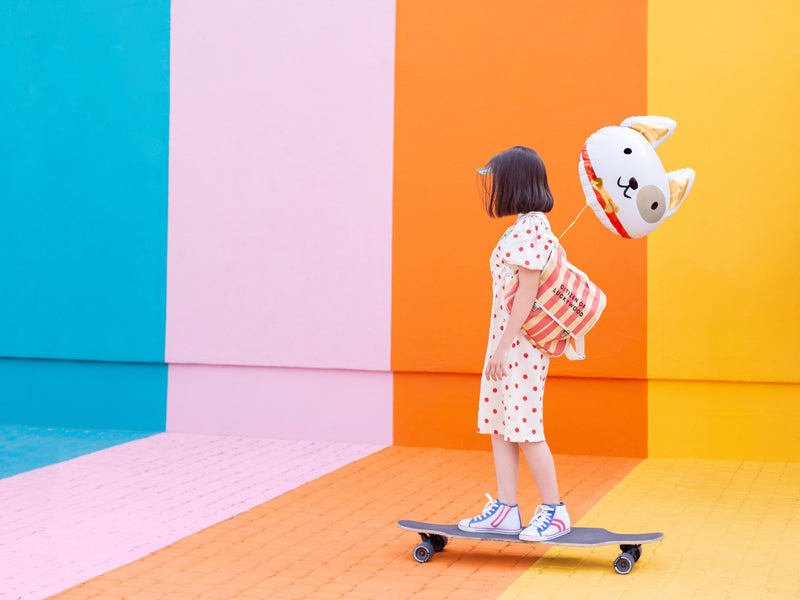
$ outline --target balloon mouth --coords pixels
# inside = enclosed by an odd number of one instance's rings
[[[632,196],[629,195],[630,190],[634,190],[634,191],[638,189],[638,182],[633,176],[629,179],[628,183],[622,183],[622,177],[618,177],[617,186],[623,190],[623,195],[625,198],[632,199]]]

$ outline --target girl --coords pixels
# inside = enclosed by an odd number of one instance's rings
[[[489,339],[480,393],[478,433],[491,434],[497,484],[497,500],[490,498],[481,515],[460,521],[459,528],[465,531],[511,534],[528,541],[545,541],[566,534],[570,529],[570,520],[565,506],[560,499],[554,463],[543,433],[542,401],[549,357],[531,344],[520,332],[537,295],[540,275],[556,242],[545,214],[553,208],[553,198],[549,188],[544,164],[538,154],[530,148],[518,146],[494,156],[479,172],[483,177],[483,196],[485,207],[490,216],[497,218],[517,214],[517,220],[505,233],[493,251],[490,263],[494,297]],[[520,449],[525,457],[540,493],[542,501],[528,527],[523,530],[517,500]],[[505,305],[505,292],[517,274],[519,285],[510,314]]]

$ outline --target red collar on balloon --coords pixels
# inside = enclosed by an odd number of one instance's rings
[[[583,166],[594,191],[595,197],[613,226],[621,237],[631,239],[631,237],[627,232],[618,218],[616,213],[620,211],[603,187],[602,183],[602,179],[597,177],[588,154],[587,146],[584,145],[581,153]]]

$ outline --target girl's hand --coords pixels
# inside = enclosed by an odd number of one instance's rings
[[[507,375],[507,367],[508,357],[511,347],[504,344],[499,344],[487,363],[484,374],[488,380],[499,381]]]
[[[506,322],[504,332],[494,352],[487,363],[484,374],[488,380],[499,381],[507,375],[507,367],[511,344],[529,315],[538,291],[541,271],[520,267],[518,271],[519,279],[519,285],[512,309]]]

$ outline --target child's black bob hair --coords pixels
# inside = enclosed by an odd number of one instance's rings
[[[539,155],[532,149],[522,146],[516,146],[493,156],[483,168],[479,169],[484,206],[490,216],[497,218],[536,211],[546,213],[552,209],[554,202],[552,194],[548,184],[545,166]]]

